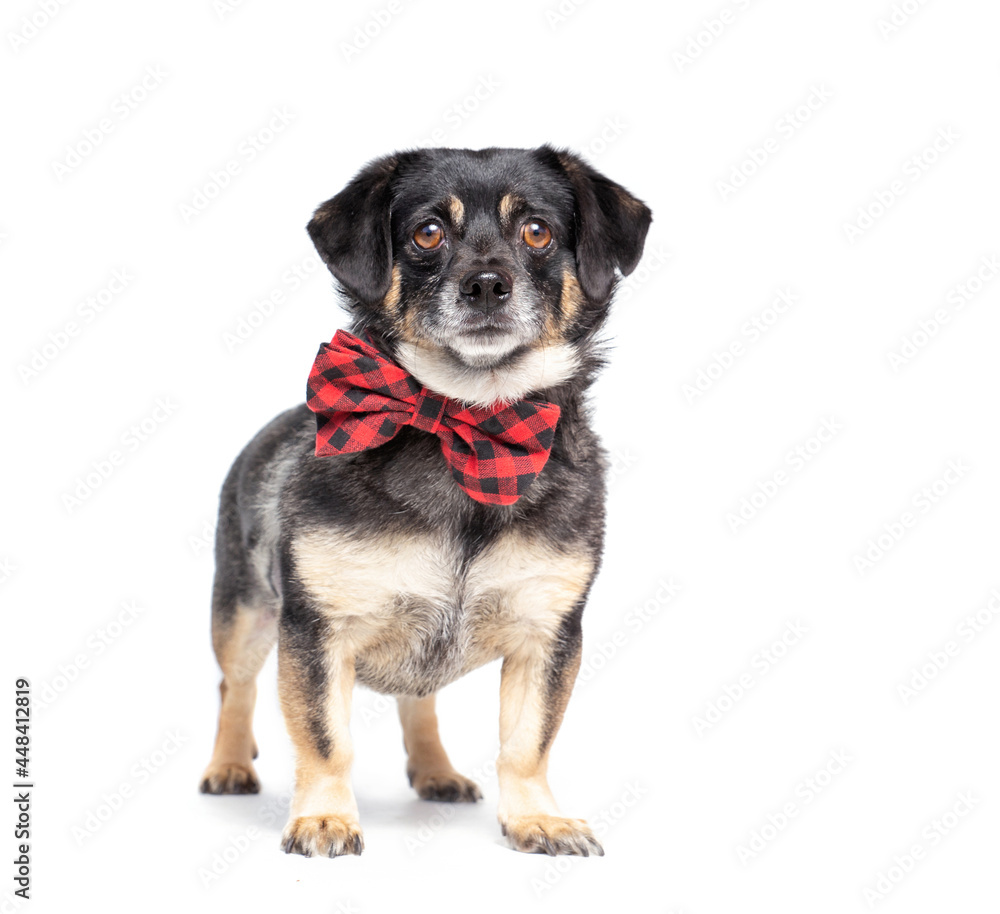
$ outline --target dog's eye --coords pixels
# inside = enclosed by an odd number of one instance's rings
[[[414,234],[414,241],[417,246],[424,250],[432,250],[440,246],[444,240],[444,232],[440,225],[435,222],[429,222],[420,226]]]
[[[522,231],[522,236],[526,244],[530,247],[537,250],[546,248],[551,242],[552,238],[551,231],[545,223],[538,221],[531,221],[524,225]]]

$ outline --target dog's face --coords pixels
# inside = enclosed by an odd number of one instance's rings
[[[480,150],[430,149],[397,154],[372,162],[339,194],[319,207],[307,228],[319,252],[350,298],[351,306],[365,324],[392,343],[400,360],[429,386],[458,388],[479,390],[475,382],[504,368],[508,375],[533,363],[548,364],[548,381],[573,373],[576,342],[588,337],[601,322],[613,290],[616,268],[627,275],[638,263],[651,217],[647,206],[574,155],[543,147],[533,150],[495,149]],[[464,399],[490,399],[477,393]]]

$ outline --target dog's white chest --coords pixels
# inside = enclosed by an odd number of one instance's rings
[[[329,625],[334,643],[354,656],[358,680],[378,690],[396,694],[427,694],[481,665],[534,641],[548,642],[585,591],[593,571],[592,559],[579,553],[558,552],[544,544],[508,532],[464,565],[457,545],[440,536],[361,538],[330,529],[304,535],[294,542],[295,569]]]

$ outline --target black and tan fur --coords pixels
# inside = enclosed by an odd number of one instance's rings
[[[213,645],[224,675],[218,739],[201,787],[207,793],[257,792],[252,721],[256,676],[273,644],[278,643],[279,697],[296,753],[296,790],[281,845],[291,854],[360,854],[364,843],[349,775],[354,754],[348,725],[354,682],[398,698],[410,783],[424,799],[479,800],[479,787],[454,770],[438,737],[434,692],[485,663],[502,657],[498,818],[512,848],[556,854],[604,853],[584,821],[561,817],[546,781],[547,760],[580,665],[582,610],[600,562],[603,541],[605,457],[589,423],[585,393],[601,363],[596,340],[615,286],[616,271],[631,273],[640,257],[651,214],[641,202],[571,153],[541,149],[416,150],[376,160],[317,210],[307,230],[342,289],[357,333],[365,332],[430,390],[474,404],[532,396],[562,407],[552,454],[539,478],[514,506],[481,505],[459,490],[445,465],[436,436],[408,427],[382,447],[345,457],[314,457],[315,418],[304,405],[290,409],[262,430],[236,461],[222,489],[213,601]],[[459,284],[475,270],[493,270],[510,280],[510,294],[495,312],[477,313]],[[431,220],[443,228],[445,241],[436,251],[423,251],[412,241],[416,228]],[[520,228],[533,219],[549,226],[553,240],[544,252],[527,247]]]

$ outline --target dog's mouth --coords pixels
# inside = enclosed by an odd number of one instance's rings
[[[469,368],[482,369],[503,363],[512,353],[536,341],[543,326],[533,300],[522,297],[508,299],[488,307],[472,307],[458,295],[448,295],[442,304],[430,310],[426,320],[422,322],[421,335],[425,341],[450,353]]]
[[[572,345],[555,337],[549,328],[548,310],[539,292],[526,290],[495,307],[471,308],[456,295],[446,294],[433,306],[422,311],[417,333],[396,343],[396,356],[402,365],[427,388],[447,397],[482,406],[502,401],[512,402],[532,390],[542,390],[562,383],[580,369],[580,360]]]
[[[502,308],[489,312],[469,312],[463,317],[459,331],[460,335],[493,337],[517,333],[520,328],[520,324]]]

